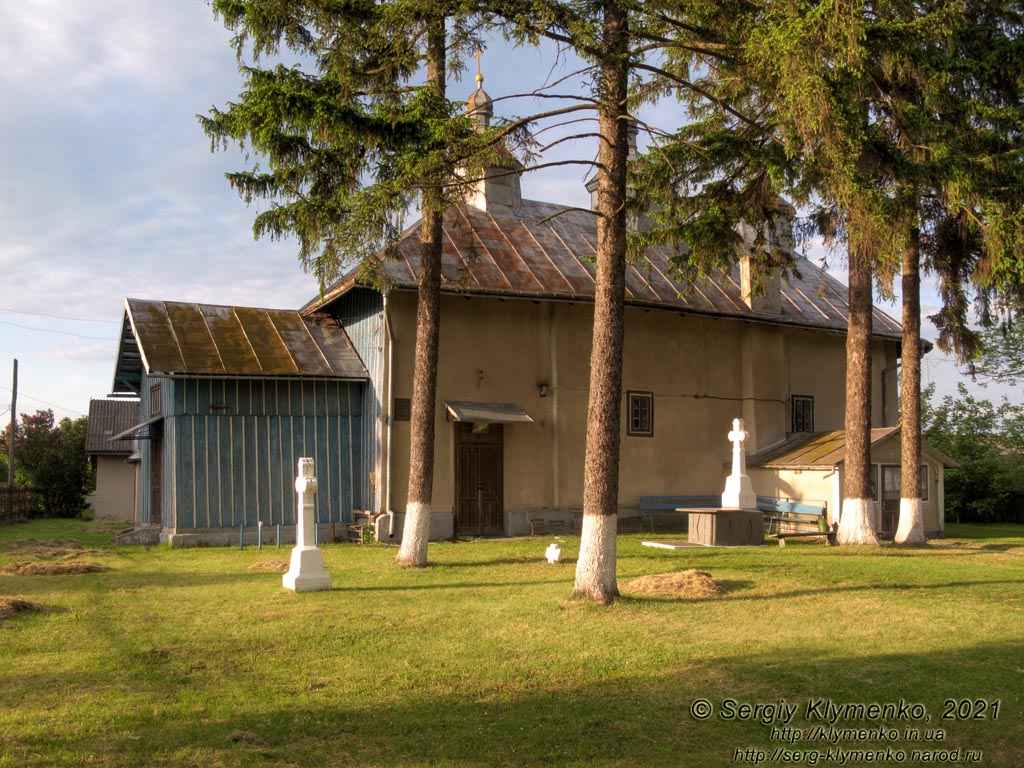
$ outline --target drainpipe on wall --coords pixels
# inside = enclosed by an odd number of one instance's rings
[[[550,404],[550,427],[552,435],[551,442],[553,492],[552,501],[555,509],[560,509],[559,442],[559,430],[560,426],[558,407],[559,382],[558,378],[557,319],[558,308],[555,302],[551,302],[549,306],[548,318],[549,326],[549,352],[550,380],[549,391],[551,399]]]
[[[890,371],[900,368],[902,362],[897,362],[894,366],[890,366],[883,369],[881,375],[881,389],[882,411],[882,426],[889,426],[888,421],[888,400],[886,382],[886,374]]]
[[[392,433],[392,408],[393,398],[392,387],[393,383],[394,339],[388,311],[388,297],[386,292],[383,296],[383,310],[385,325],[385,334],[388,353],[387,396],[385,405],[387,417],[385,468],[384,512],[388,517],[388,538],[392,539],[394,535],[394,515],[391,509]]]

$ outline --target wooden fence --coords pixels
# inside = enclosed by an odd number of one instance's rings
[[[30,489],[18,488],[10,489],[5,485],[0,487],[0,525],[9,524],[27,519],[38,514],[40,506],[36,492]]]

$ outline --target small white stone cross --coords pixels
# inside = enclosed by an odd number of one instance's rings
[[[297,497],[296,522],[296,545],[292,550],[289,571],[283,576],[283,586],[296,592],[328,590],[332,588],[332,579],[324,569],[322,553],[315,544],[315,500],[317,485],[313,458],[299,458],[295,486]]]
[[[745,455],[743,444],[749,435],[744,429],[744,421],[740,419],[734,419],[728,437],[733,444],[732,471],[726,482],[725,490],[722,496],[722,506],[726,508],[736,508],[752,510],[756,509],[756,499],[749,476],[746,474]]]
[[[732,475],[746,475],[745,458],[745,453],[743,449],[743,443],[750,434],[744,430],[744,421],[741,419],[734,419],[732,423],[732,431],[729,432],[728,439],[733,442]]]

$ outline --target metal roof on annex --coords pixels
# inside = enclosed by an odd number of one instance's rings
[[[746,460],[747,466],[751,468],[788,469],[830,469],[844,462],[846,457],[846,438],[845,429],[829,432],[791,434],[785,441],[748,456]],[[900,425],[870,429],[870,446],[874,447],[900,434]],[[923,449],[937,457],[948,467],[959,466],[954,460],[922,441]]]
[[[525,199],[515,216],[496,216],[469,206],[454,206],[445,212],[442,266],[443,290],[474,295],[490,295],[567,301],[592,300],[595,294],[596,218],[591,212]],[[846,332],[848,321],[847,287],[798,254],[794,273],[781,281],[781,312],[754,311],[743,301],[738,264],[711,279],[702,280],[685,293],[683,284],[671,278],[670,259],[674,251],[667,247],[650,248],[643,260],[626,268],[626,301],[631,305],[731,317]],[[416,290],[420,264],[419,222],[405,233],[386,259],[381,255],[381,267],[386,283],[398,290]],[[355,269],[301,309],[303,315],[316,311],[359,284]],[[899,339],[902,326],[876,307],[873,318],[873,335]]]
[[[142,372],[155,376],[295,377],[318,378],[367,379],[367,371],[343,327],[331,317],[319,313],[302,317],[296,310],[279,310],[174,302],[127,299],[113,392],[137,392]]]
[[[92,399],[89,406],[88,421],[85,448],[86,453],[91,455],[98,454],[128,455],[132,453],[133,444],[131,439],[118,439],[119,435],[137,423],[139,416],[140,402],[134,399],[120,398],[108,398],[106,399]]]

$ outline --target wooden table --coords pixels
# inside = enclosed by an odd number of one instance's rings
[[[763,545],[765,534],[764,530],[763,513],[757,510],[718,507],[720,508],[681,508],[676,511],[688,513],[689,542],[710,546],[750,546]]]

